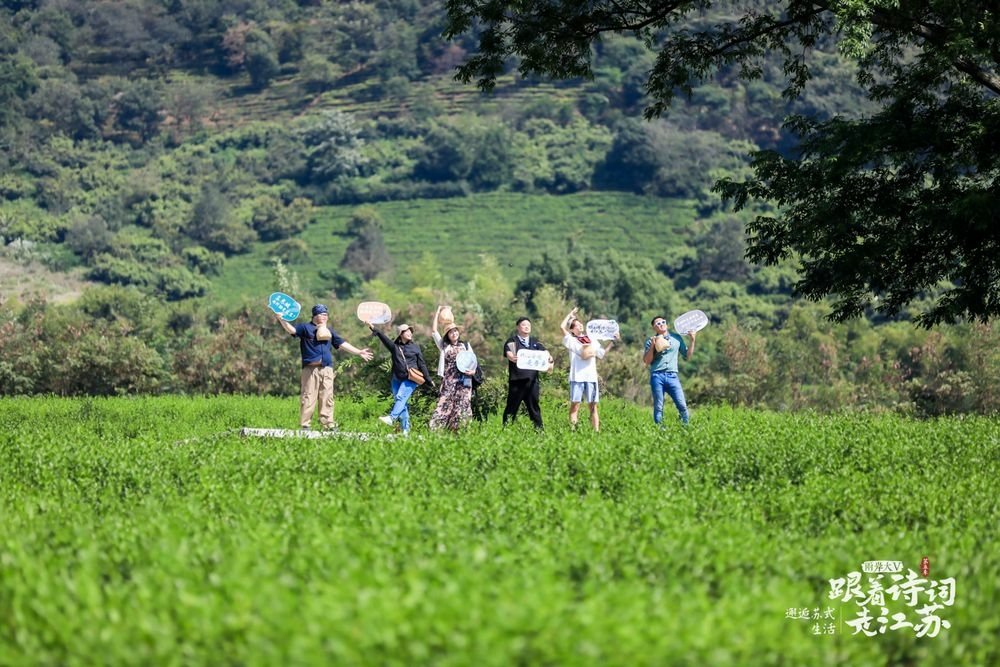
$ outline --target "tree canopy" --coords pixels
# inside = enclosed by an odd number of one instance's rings
[[[631,35],[657,54],[645,82],[648,119],[664,114],[677,94],[690,95],[698,84],[720,73],[749,80],[762,77],[767,59],[780,57],[787,80],[784,97],[794,99],[808,84],[815,47],[833,42],[857,63],[857,79],[875,106],[872,115],[829,119],[789,118],[786,125],[801,138],[792,152],[760,151],[753,156],[754,177],[742,182],[724,179],[715,187],[739,207],[763,202],[763,212],[749,225],[748,258],[768,265],[796,255],[803,266],[797,289],[808,298],[834,297],[833,318],[848,319],[871,309],[893,315],[916,300],[926,304],[918,319],[924,326],[962,318],[987,320],[1000,314],[1000,16],[994,2],[947,0],[865,0],[722,3],[709,0],[598,0],[586,3],[527,0],[515,4],[491,0],[448,0],[445,35],[452,38],[472,32],[478,36],[478,49],[458,69],[457,78],[489,91],[515,58],[519,73],[560,78],[592,77],[591,61],[604,36]]]

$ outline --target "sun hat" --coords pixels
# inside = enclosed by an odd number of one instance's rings
[[[397,326],[397,336],[402,334],[403,332],[407,330],[411,330],[412,332],[412,328],[407,324],[401,324]]]
[[[659,353],[669,349],[670,345],[670,341],[664,336],[655,336],[653,339],[653,345],[657,353]]]

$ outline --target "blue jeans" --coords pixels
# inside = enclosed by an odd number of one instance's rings
[[[410,428],[410,421],[407,403],[411,395],[418,385],[409,380],[400,380],[394,376],[392,376],[391,384],[392,394],[394,398],[394,403],[389,415],[391,419],[400,421],[400,425],[403,432],[409,432]]]
[[[657,371],[650,374],[650,384],[653,401],[653,416],[655,424],[660,424],[662,420],[664,400],[664,392],[669,395],[677,409],[682,423],[687,424],[689,420],[689,414],[683,390],[677,372]]]

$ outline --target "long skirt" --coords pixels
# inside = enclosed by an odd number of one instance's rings
[[[472,386],[466,386],[464,380],[466,376],[459,372],[452,359],[446,361],[446,372],[442,382],[442,386],[439,401],[430,421],[429,427],[434,430],[445,428],[457,430],[472,417],[471,403],[472,393]]]

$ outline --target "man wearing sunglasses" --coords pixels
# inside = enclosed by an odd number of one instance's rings
[[[646,340],[643,361],[650,369],[650,384],[653,401],[653,416],[655,424],[661,424],[663,415],[664,393],[670,396],[678,411],[682,423],[687,424],[689,420],[689,413],[678,373],[678,356],[683,355],[686,360],[690,358],[694,350],[696,336],[695,332],[688,332],[690,343],[686,344],[681,336],[675,333],[671,333],[665,317],[658,316],[650,320],[655,334]]]

